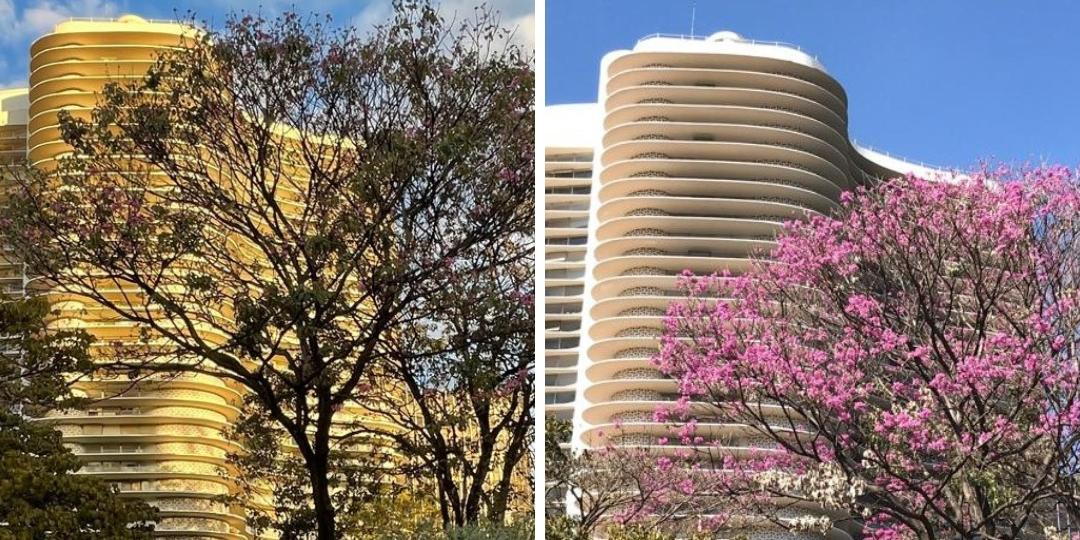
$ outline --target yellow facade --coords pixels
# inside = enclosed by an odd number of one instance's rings
[[[239,415],[241,390],[222,379],[204,375],[141,381],[135,385],[124,379],[80,382],[76,391],[99,400],[83,411],[56,411],[52,416],[67,445],[85,462],[80,474],[92,475],[117,485],[123,494],[151,503],[162,511],[157,531],[163,535],[197,538],[246,539],[244,511],[215,499],[236,489],[227,475],[226,455],[238,448],[225,437],[225,430]],[[173,23],[151,23],[133,15],[110,21],[74,20],[58,24],[54,32],[38,39],[31,47],[26,134],[28,163],[46,170],[54,167],[57,158],[70,150],[60,137],[57,112],[67,110],[74,116],[88,119],[100,92],[110,79],[143,77],[159,51],[180,46],[193,30]],[[56,324],[83,328],[102,341],[128,338],[132,333],[130,325],[100,314],[100,310],[71,298],[52,298],[60,314]]]
[[[85,463],[79,474],[91,475],[118,486],[123,496],[142,499],[160,509],[157,535],[173,538],[252,539],[245,522],[245,508],[220,502],[222,496],[235,494],[238,488],[226,455],[241,448],[227,437],[227,428],[240,416],[244,389],[230,380],[203,374],[185,374],[132,381],[122,376],[76,382],[76,393],[96,400],[87,410],[52,412],[48,418],[62,434],[66,445]],[[31,45],[29,88],[0,90],[0,159],[15,160],[25,157],[31,166],[51,171],[70,149],[62,140],[57,113],[63,110],[77,118],[89,119],[104,86],[111,81],[142,78],[159,53],[189,44],[198,31],[172,22],[153,22],[128,14],[115,20],[73,20],[58,24],[53,32],[40,38]],[[138,339],[138,329],[102,308],[76,296],[59,293],[25,276],[22,268],[9,253],[0,253],[0,286],[14,294],[45,294],[54,306],[55,326],[86,329],[100,345]],[[342,413],[348,422],[365,421],[349,407]],[[261,504],[270,502],[265,493],[256,498]],[[352,449],[365,451],[364,442]]]
[[[221,502],[222,496],[236,494],[239,486],[226,455],[242,449],[228,437],[228,428],[241,416],[245,389],[228,379],[204,374],[188,374],[133,381],[121,375],[75,383],[76,392],[96,400],[87,410],[52,412],[49,419],[63,435],[64,442],[85,463],[79,474],[91,475],[118,486],[123,496],[142,499],[162,510],[156,534],[173,538],[249,539],[255,537],[245,524],[246,508]],[[31,166],[50,171],[72,150],[62,141],[57,114],[61,111],[88,121],[103,88],[111,81],[143,78],[158,53],[189,44],[197,34],[193,28],[169,22],[154,22],[128,15],[112,20],[72,20],[61,24],[31,45],[29,88],[0,90],[0,159],[26,159]],[[88,300],[52,289],[45,283],[28,278],[11,254],[0,253],[0,285],[15,294],[45,294],[54,305],[54,326],[86,329],[103,348],[112,343],[132,343],[139,338],[138,328]],[[338,433],[361,423],[391,431],[400,428],[359,404],[350,404],[339,414]],[[367,438],[349,446],[350,451],[394,456],[392,450],[376,448],[380,441]],[[514,484],[527,491],[527,470],[515,471]],[[405,399],[407,393],[382,388],[382,398]],[[269,509],[267,491],[255,498],[262,509]],[[301,184],[306,177],[302,169],[289,175]],[[523,514],[527,508],[514,506],[511,511]],[[131,292],[116,288],[115,297]],[[400,456],[385,458],[388,466]]]

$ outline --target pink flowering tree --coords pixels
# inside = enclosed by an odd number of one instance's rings
[[[1080,438],[1078,371],[1080,333],[1080,190],[1075,173],[1060,167],[1026,171],[984,170],[959,183],[907,177],[846,194],[836,214],[787,224],[771,256],[743,275],[683,276],[688,298],[669,308],[661,351],[654,361],[677,380],[684,399],[657,416],[681,424],[684,441],[710,460],[714,474],[733,476],[727,497],[822,509],[825,530],[843,519],[856,519],[871,538],[1017,538],[1032,534],[1061,535],[1065,523],[1077,523],[1077,451]],[[773,446],[737,459],[694,436],[710,423],[742,423]],[[781,518],[760,504],[762,514],[789,528],[801,520]]]
[[[657,458],[646,449],[609,444],[593,449],[573,451],[562,445],[572,436],[569,422],[548,418],[546,423],[545,470],[547,494],[569,505],[565,511],[549,507],[546,517],[546,537],[550,540],[590,540],[594,538],[667,540],[676,538],[696,538],[696,533],[712,533],[726,525],[721,515],[733,514],[732,501],[702,494],[728,492],[731,476],[704,474],[700,466],[679,456]]]

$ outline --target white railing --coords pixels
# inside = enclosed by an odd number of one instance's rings
[[[65,20],[68,22],[119,22],[122,17],[70,17]],[[138,18],[148,23],[175,24],[179,24],[178,20],[170,19],[150,19],[139,17]]]
[[[754,45],[776,46],[794,49],[799,51],[809,56],[819,63],[820,61],[816,55],[809,53],[796,44],[778,41],[756,40],[739,37],[723,41],[729,41],[735,43],[742,43]],[[654,33],[645,36],[639,39],[638,43],[647,39],[660,38],[679,39],[700,41],[704,41],[708,39],[708,35],[666,33]]]

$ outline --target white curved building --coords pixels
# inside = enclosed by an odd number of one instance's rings
[[[658,452],[670,452],[677,447],[657,445],[668,428],[651,420],[655,407],[677,397],[677,384],[651,365],[667,304],[681,294],[675,287],[676,276],[686,268],[702,274],[725,269],[737,274],[747,268],[750,256],[770,249],[783,221],[833,210],[842,191],[909,172],[933,176],[941,171],[859,147],[848,137],[847,94],[818,60],[793,46],[747,40],[731,32],[720,32],[706,38],[655,35],[640,40],[633,49],[608,53],[600,64],[599,104],[553,106],[547,109],[545,204],[546,220],[547,415],[573,418],[572,448],[581,449],[607,444],[655,447]],[[738,426],[711,424],[702,418],[698,432],[737,453],[765,442],[743,436]],[[593,171],[589,178],[564,176],[569,171]],[[570,183],[579,191],[569,194],[564,191]]]

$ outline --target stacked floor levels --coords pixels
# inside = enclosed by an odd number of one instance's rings
[[[783,222],[836,209],[842,191],[905,173],[932,174],[936,171],[856,146],[849,139],[846,92],[815,58],[790,45],[749,41],[729,31],[706,37],[654,36],[643,39],[632,49],[606,54],[600,65],[599,104],[556,105],[547,109],[547,236],[548,329],[580,332],[572,338],[550,335],[547,354],[548,414],[563,415],[572,407],[574,449],[613,445],[653,447],[657,453],[677,451],[678,437],[661,446],[658,439],[668,434],[667,426],[653,421],[653,410],[678,397],[676,383],[651,365],[667,304],[683,294],[676,289],[676,276],[686,268],[702,275],[726,269],[736,275],[749,267],[751,257],[768,252]],[[574,238],[584,237],[583,274],[571,286],[580,287],[580,304],[561,299],[561,268],[551,263],[563,260],[565,229],[552,226],[561,215],[553,213],[565,194],[554,191],[556,158],[569,150],[580,156],[592,155],[589,191],[587,216],[577,216]],[[771,443],[744,435],[738,427],[700,420],[699,433],[735,454]],[[570,328],[562,326],[564,305],[581,307]],[[753,538],[770,531],[748,531]]]
[[[242,510],[214,500],[234,490],[225,469],[227,453],[238,449],[225,435],[229,423],[239,416],[240,390],[221,378],[202,375],[143,381],[133,386],[125,380],[79,382],[77,392],[100,400],[84,411],[57,411],[51,418],[63,435],[64,441],[85,463],[79,474],[91,474],[116,485],[125,496],[143,499],[161,509],[158,534],[195,538],[248,539]],[[184,45],[193,35],[192,29],[178,24],[150,22],[131,15],[115,20],[73,20],[56,25],[55,31],[36,40],[31,47],[26,132],[28,163],[45,171],[55,168],[57,160],[71,152],[60,135],[58,113],[63,110],[78,118],[88,119],[101,91],[109,81],[143,77],[159,52]],[[85,329],[102,342],[137,338],[129,324],[117,321],[100,307],[72,297],[48,294],[59,315],[54,324]],[[33,279],[28,289],[36,291]]]
[[[64,442],[84,463],[78,474],[92,475],[118,487],[123,497],[142,499],[161,510],[155,534],[172,538],[241,540],[254,537],[246,525],[247,509],[222,502],[222,495],[236,494],[238,486],[227,454],[242,450],[229,436],[230,425],[240,416],[244,389],[232,381],[202,373],[130,380],[122,376],[78,381],[75,391],[96,401],[86,410],[54,411],[48,419],[62,433]],[[59,160],[72,153],[60,134],[58,114],[62,110],[77,118],[89,119],[105,85],[112,81],[139,81],[161,52],[189,45],[198,33],[189,26],[168,22],[153,22],[129,15],[113,20],[71,20],[57,25],[55,30],[34,42],[30,50],[29,88],[0,91],[0,160],[25,159],[34,167],[44,171],[54,170]],[[0,252],[0,286],[8,292],[45,295],[54,307],[54,326],[86,329],[96,340],[96,348],[140,339],[138,329],[103,307],[74,294],[63,294],[44,281],[25,276],[13,253]],[[355,421],[362,413],[349,405],[341,415]],[[255,497],[262,509],[269,508],[268,490]],[[134,290],[118,285],[113,292],[118,300]],[[358,443],[357,452],[370,450]]]

